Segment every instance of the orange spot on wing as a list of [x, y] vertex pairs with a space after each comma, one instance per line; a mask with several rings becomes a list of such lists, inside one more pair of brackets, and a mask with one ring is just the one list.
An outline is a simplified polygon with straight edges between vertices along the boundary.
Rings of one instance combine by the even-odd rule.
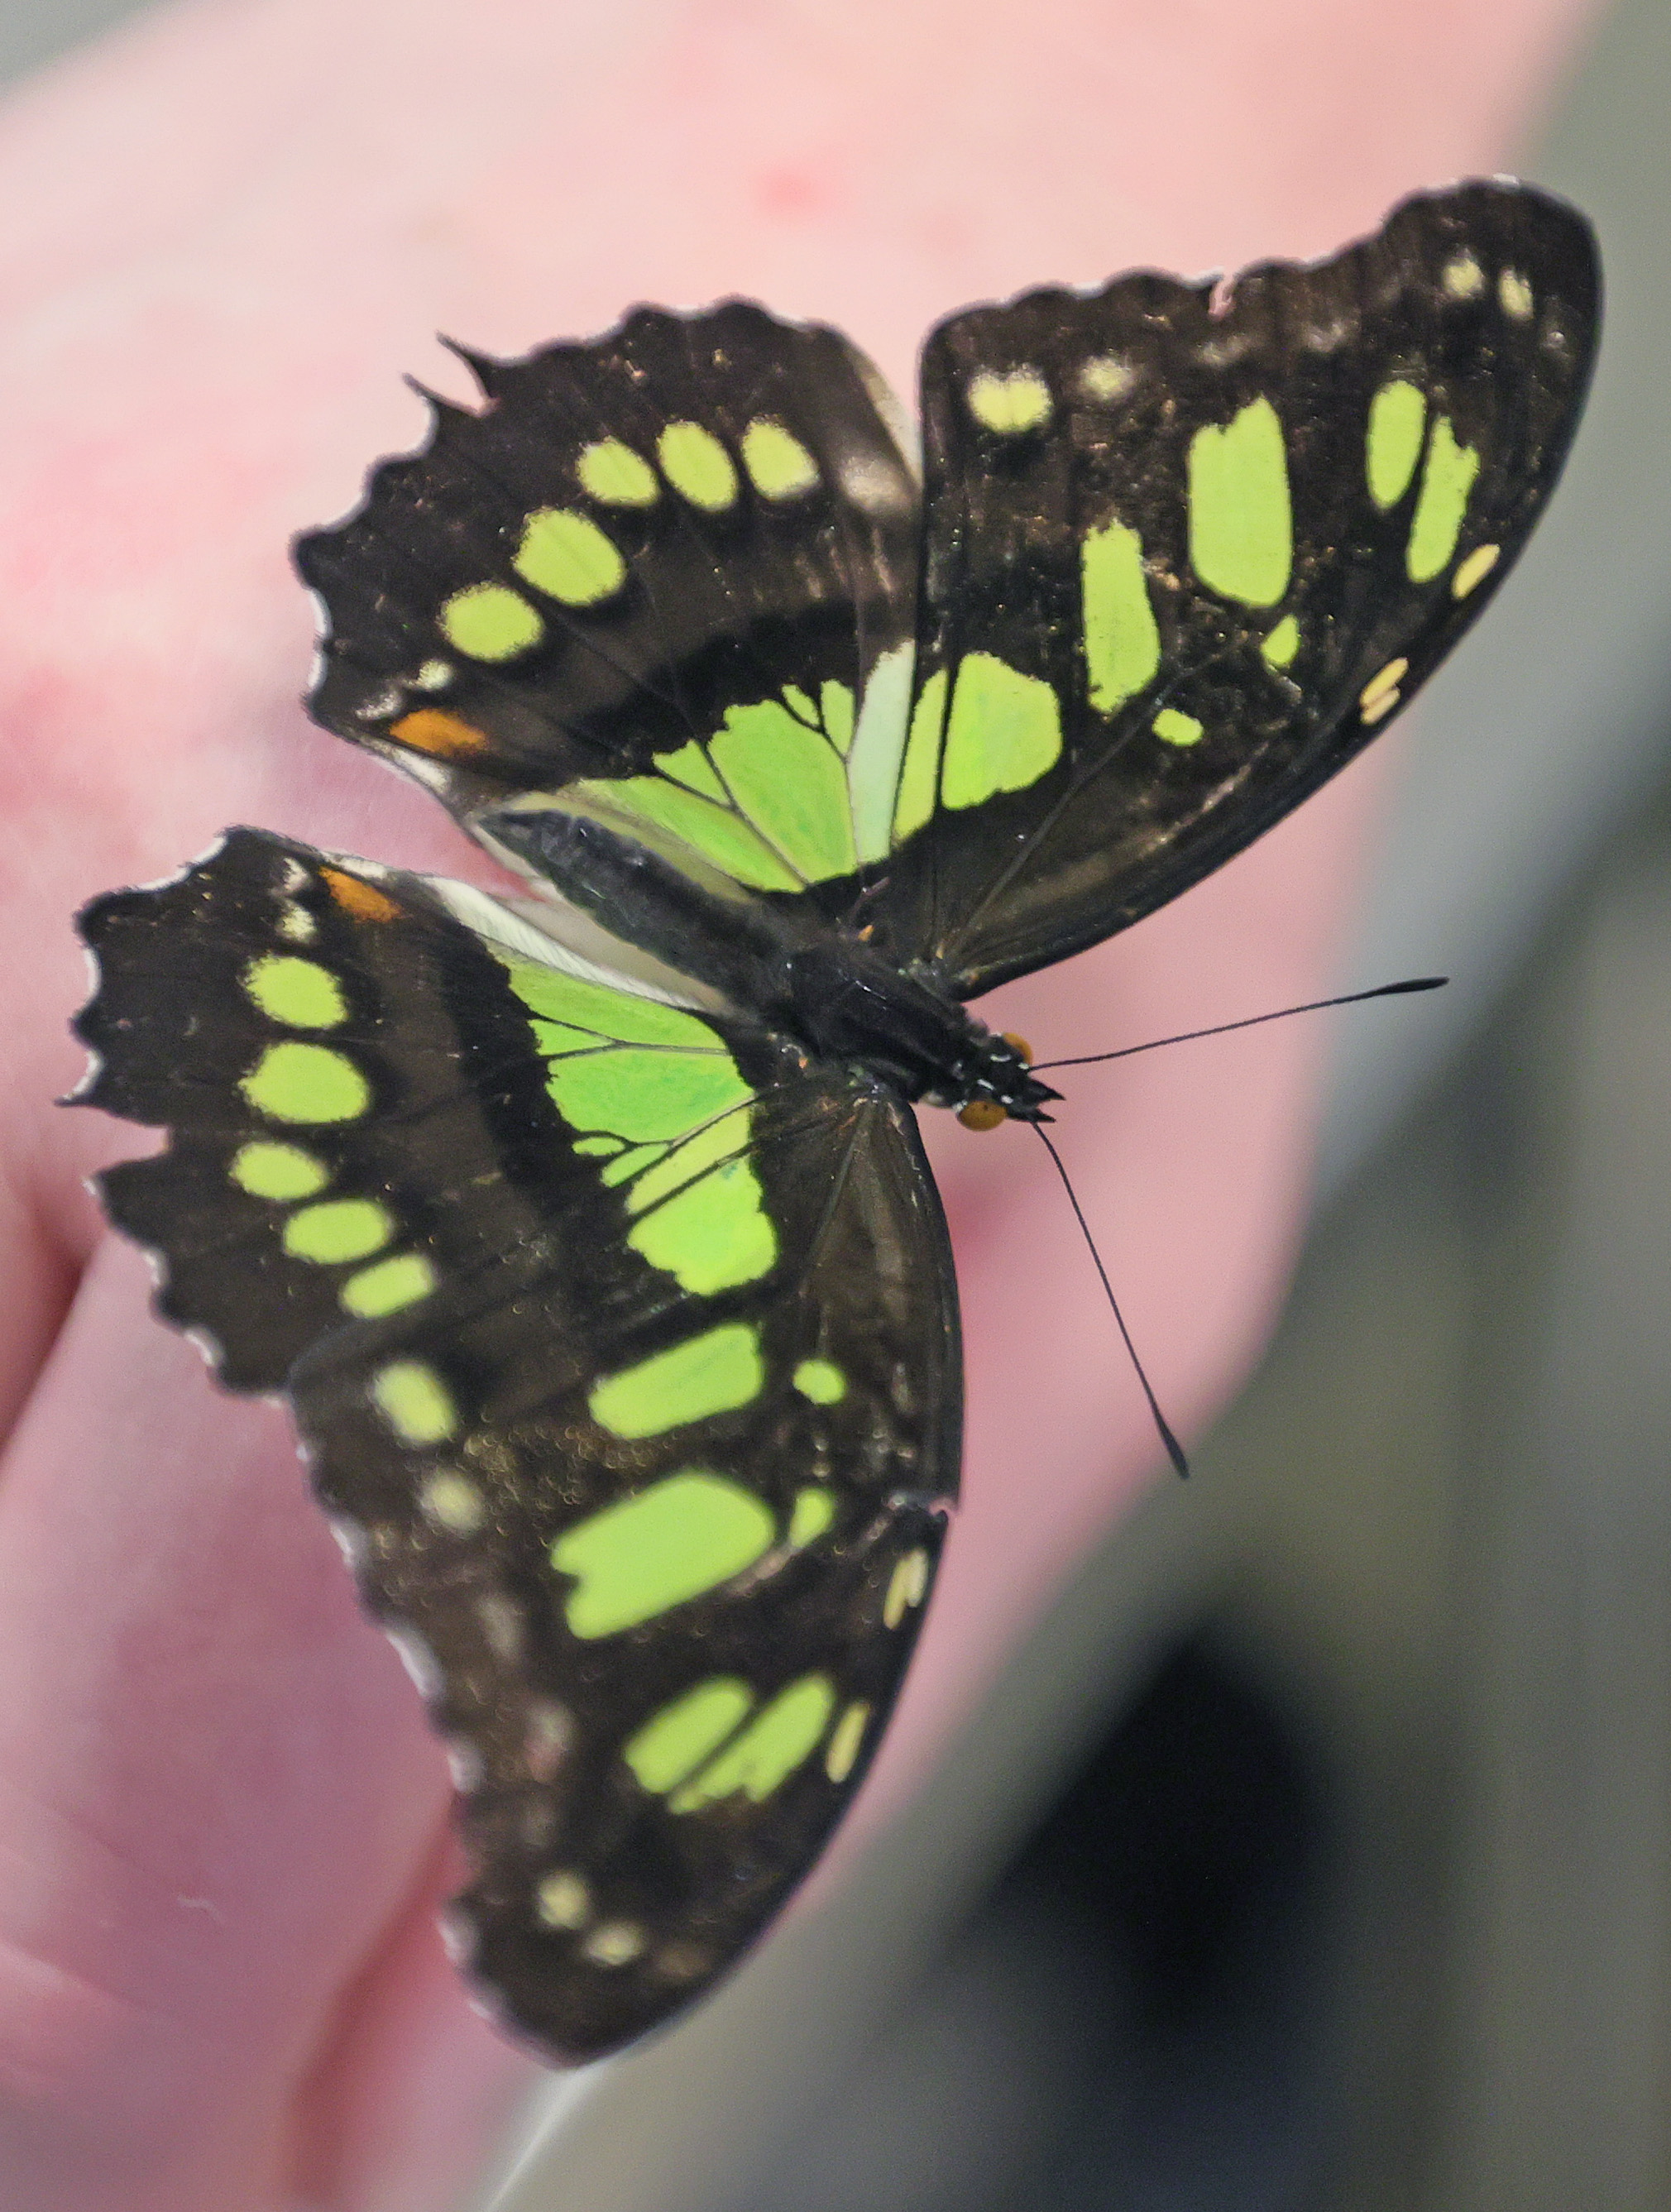
[[334, 901], [357, 921], [385, 922], [402, 918], [403, 909], [383, 892], [362, 879], [329, 866], [321, 869], [320, 875]]
[[444, 758], [465, 757], [488, 750], [490, 742], [483, 732], [453, 714], [439, 708], [425, 708], [409, 713], [390, 726], [390, 735], [401, 744], [430, 755]]

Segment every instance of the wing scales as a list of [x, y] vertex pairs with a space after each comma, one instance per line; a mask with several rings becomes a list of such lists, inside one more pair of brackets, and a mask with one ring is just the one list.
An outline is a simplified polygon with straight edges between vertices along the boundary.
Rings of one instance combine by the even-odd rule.
[[[1589, 377], [1598, 298], [1593, 243], [1583, 219], [1528, 187], [1474, 185], [1407, 203], [1376, 237], [1318, 265], [1267, 264], [1221, 288], [1139, 274], [1090, 297], [1049, 291], [954, 317], [931, 337], [923, 367], [927, 462], [923, 633], [904, 795], [916, 763], [919, 798], [903, 811], [885, 921], [891, 943], [934, 963], [966, 997], [1126, 927], [1230, 857], [1344, 764], [1409, 696], [1483, 606], [1522, 545], [1565, 458]], [[1054, 701], [1060, 727], [1037, 714], [1026, 744], [974, 700], [964, 750], [996, 747], [1012, 764], [976, 805], [957, 803], [960, 701], [996, 667]], [[1032, 414], [981, 400], [987, 389], [1034, 392]]]
[[[517, 2027], [567, 2057], [588, 2057], [653, 2026], [727, 1969], [805, 1872], [861, 1777], [907, 1663], [956, 1484], [961, 1399], [954, 1280], [944, 1224], [908, 1108], [860, 1077], [816, 1068], [765, 1034], [528, 957], [532, 932], [484, 901], [242, 830], [174, 884], [97, 901], [83, 922], [101, 977], [81, 1031], [101, 1058], [87, 1100], [168, 1127], [169, 1149], [106, 1178], [112, 1217], [164, 1257], [163, 1310], [216, 1339], [227, 1382], [289, 1395], [324, 1503], [349, 1537], [363, 1599], [415, 1659], [440, 1725], [457, 1747], [476, 1877], [457, 1908], [480, 1975]], [[728, 1724], [693, 1746], [681, 1711], [714, 1711]], [[770, 1243], [740, 1247], [726, 1224], [762, 1221]], [[381, 1268], [381, 1292], [347, 1292]]]

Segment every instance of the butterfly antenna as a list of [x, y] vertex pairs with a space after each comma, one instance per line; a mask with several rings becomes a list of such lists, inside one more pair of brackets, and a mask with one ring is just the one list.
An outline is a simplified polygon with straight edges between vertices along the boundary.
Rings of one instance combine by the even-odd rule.
[[1135, 1347], [1085, 1217], [1057, 1147], [1040, 1123], [1035, 1121], [1032, 1125], [1054, 1164], [1094, 1263], [1128, 1356], [1144, 1394], [1156, 1428], [1177, 1475], [1186, 1480], [1190, 1473], [1187, 1458], [1164, 1413]]
[[1218, 1036], [1294, 1016], [1362, 1002], [1387, 996], [1424, 992], [1444, 987], [1450, 979], [1440, 976], [1408, 979], [1357, 992], [1279, 1009], [1262, 1014], [1095, 1054], [1035, 1062], [1033, 1072], [1106, 1062], [1178, 1043]]

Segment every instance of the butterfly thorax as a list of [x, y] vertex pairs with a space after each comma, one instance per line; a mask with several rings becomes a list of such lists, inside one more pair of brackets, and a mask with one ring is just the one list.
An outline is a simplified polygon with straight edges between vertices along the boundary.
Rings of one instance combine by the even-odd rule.
[[910, 1099], [983, 1115], [1035, 1121], [1059, 1094], [1029, 1073], [1025, 1048], [976, 1020], [929, 969], [903, 967], [857, 928], [837, 924], [805, 904], [750, 897], [683, 854], [678, 864], [605, 822], [562, 809], [526, 803], [479, 815], [472, 825], [483, 842], [653, 958], [723, 998], [730, 1006], [798, 1042], [813, 1058], [854, 1064]]
[[851, 934], [843, 933], [794, 952], [787, 962], [796, 1030], [820, 1056], [856, 1061], [914, 1100], [960, 1109], [973, 1106], [1000, 1109], [1010, 1118], [1036, 1121], [1058, 1093], [1030, 1073], [1025, 1048], [1014, 1037], [992, 1032], [930, 981], [906, 972]]

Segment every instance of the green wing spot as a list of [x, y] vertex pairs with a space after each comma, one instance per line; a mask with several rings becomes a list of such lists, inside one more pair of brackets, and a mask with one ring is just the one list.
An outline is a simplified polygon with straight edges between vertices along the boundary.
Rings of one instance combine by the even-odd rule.
[[755, 1280], [776, 1264], [777, 1242], [758, 1181], [742, 1153], [749, 1145], [751, 1090], [713, 1030], [699, 1016], [529, 963], [507, 963], [511, 986], [532, 1015], [535, 1044], [548, 1058], [547, 1091], [567, 1123], [588, 1135], [611, 1134], [636, 1147], [678, 1147], [614, 1157], [602, 1173], [611, 1182], [638, 1176], [628, 1194], [629, 1211], [642, 1215], [627, 1241], [650, 1264], [672, 1274], [683, 1288], [702, 1296]]
[[[551, 1064], [546, 1088], [567, 1122], [577, 1130], [609, 1132], [639, 1144], [675, 1139], [752, 1097], [727, 1054], [712, 1051], [695, 1053], [629, 1047], [556, 1058]], [[535, 1025], [536, 1043], [542, 1043], [539, 1024]]]
[[376, 1201], [362, 1198], [346, 1198], [304, 1206], [289, 1217], [283, 1231], [283, 1247], [288, 1256], [318, 1264], [341, 1264], [364, 1258], [382, 1247], [393, 1234], [396, 1224], [387, 1208]]
[[997, 434], [1017, 434], [1037, 428], [1048, 420], [1053, 410], [1052, 394], [1047, 380], [1038, 370], [1025, 366], [1004, 374], [988, 370], [978, 371], [967, 386], [967, 404], [976, 422]]
[[1263, 396], [1250, 402], [1225, 426], [1206, 425], [1194, 435], [1188, 456], [1189, 546], [1192, 564], [1200, 580], [1219, 595], [1255, 606], [1271, 606], [1283, 598], [1291, 574], [1292, 543], [1289, 483], [1281, 424], [1271, 402]]
[[670, 1799], [670, 1810], [679, 1815], [740, 1793], [758, 1803], [771, 1795], [806, 1760], [823, 1737], [836, 1698], [829, 1678], [817, 1674], [804, 1676], [786, 1688], [724, 1749]]
[[1297, 619], [1291, 615], [1284, 617], [1264, 639], [1261, 649], [1263, 658], [1273, 668], [1285, 669], [1291, 665], [1298, 653], [1300, 636]]
[[840, 756], [819, 732], [809, 727], [777, 700], [730, 708], [708, 750], [740, 811], [805, 882], [845, 875], [857, 866], [845, 770]]
[[532, 1015], [584, 1033], [587, 1048], [609, 1042], [700, 1049], [729, 1057], [713, 1028], [698, 1015], [659, 1000], [573, 975], [563, 970], [533, 961], [512, 961], [507, 964], [510, 987]]
[[819, 690], [819, 713], [826, 738], [845, 761], [850, 752], [855, 729], [854, 700], [850, 688], [835, 679], [825, 679]]
[[252, 1106], [275, 1121], [301, 1124], [328, 1124], [354, 1120], [364, 1113], [372, 1101], [370, 1085], [357, 1066], [341, 1052], [314, 1044], [287, 1041], [269, 1046], [253, 1070], [240, 1080], [240, 1088]]
[[329, 1028], [346, 1018], [347, 1007], [336, 976], [316, 962], [292, 956], [265, 955], [252, 962], [243, 975], [243, 988], [258, 1008], [272, 1020], [296, 1028]]
[[398, 1439], [411, 1448], [444, 1443], [455, 1433], [459, 1425], [458, 1413], [447, 1388], [432, 1366], [418, 1360], [398, 1360], [385, 1366], [373, 1376], [369, 1390], [374, 1404]]
[[671, 1274], [682, 1288], [694, 1295], [708, 1296], [756, 1280], [771, 1271], [779, 1255], [776, 1232], [763, 1206], [762, 1188], [747, 1161], [733, 1158], [646, 1215], [628, 1236], [628, 1243], [650, 1264]]
[[1425, 583], [1438, 574], [1449, 561], [1460, 534], [1470, 493], [1481, 463], [1478, 450], [1457, 445], [1449, 418], [1440, 415], [1434, 424], [1407, 552], [1407, 571], [1412, 582]]
[[442, 633], [457, 650], [478, 661], [495, 662], [509, 659], [535, 646], [544, 635], [544, 622], [536, 611], [518, 593], [503, 586], [486, 583], [467, 587], [452, 595], [444, 604], [438, 617]]
[[841, 1368], [828, 1359], [815, 1357], [801, 1360], [793, 1370], [792, 1379], [794, 1389], [813, 1404], [830, 1405], [840, 1401], [846, 1395], [847, 1379]]
[[847, 1780], [856, 1763], [872, 1709], [868, 1702], [858, 1699], [849, 1704], [832, 1732], [825, 1757], [825, 1771], [830, 1781], [839, 1786]]
[[659, 488], [653, 469], [635, 451], [621, 441], [610, 438], [586, 446], [577, 462], [577, 476], [583, 489], [601, 504], [634, 507], [651, 507], [659, 496]]
[[948, 681], [945, 669], [935, 670], [924, 683], [911, 714], [908, 734], [893, 816], [893, 841], [902, 842], [931, 818], [934, 807]]
[[658, 441], [657, 454], [664, 473], [678, 492], [692, 504], [710, 513], [720, 512], [732, 505], [737, 495], [738, 477], [724, 444], [705, 428], [690, 421], [669, 422]]
[[811, 453], [781, 423], [766, 417], [751, 422], [741, 437], [742, 459], [752, 483], [763, 497], [775, 501], [794, 497], [812, 490], [820, 480], [817, 465]]
[[405, 1308], [430, 1295], [436, 1285], [435, 1271], [428, 1260], [419, 1254], [397, 1255], [355, 1273], [343, 1284], [339, 1295], [341, 1305], [352, 1316], [363, 1319], [376, 1318]]
[[847, 772], [855, 848], [860, 861], [865, 865], [884, 858], [889, 850], [908, 732], [914, 648], [908, 641], [879, 655], [866, 682], [847, 756]]
[[827, 1488], [808, 1486], [796, 1492], [790, 1519], [787, 1540], [792, 1547], [799, 1549], [811, 1544], [827, 1531], [836, 1519], [836, 1505], [833, 1493]]
[[1382, 513], [1389, 509], [1403, 496], [1413, 477], [1421, 450], [1426, 413], [1426, 398], [1419, 387], [1400, 378], [1384, 383], [1375, 393], [1370, 406], [1366, 450], [1366, 478], [1371, 498]]
[[958, 665], [946, 738], [941, 792], [947, 807], [965, 808], [979, 805], [999, 793], [1026, 788], [1048, 772], [1062, 752], [1060, 711], [1054, 690], [1042, 679], [1025, 675], [991, 654], [977, 652], [966, 655]]
[[1083, 625], [1090, 704], [1101, 714], [1110, 715], [1153, 680], [1161, 663], [1161, 639], [1149, 595], [1139, 533], [1116, 520], [1087, 533], [1081, 550]]
[[252, 1196], [272, 1201], [295, 1201], [313, 1196], [330, 1182], [331, 1170], [324, 1163], [296, 1146], [258, 1141], [243, 1145], [230, 1162], [228, 1173], [234, 1184]]
[[1177, 709], [1165, 708], [1155, 716], [1152, 726], [1156, 735], [1167, 744], [1179, 747], [1186, 747], [1197, 743], [1203, 734], [1204, 726], [1200, 720]]
[[651, 1166], [666, 1157], [668, 1147], [665, 1142], [633, 1146], [619, 1152], [599, 1172], [600, 1178], [606, 1188], [614, 1188], [630, 1182]]
[[[749, 1117], [738, 1111], [697, 1127], [676, 1144], [639, 1148], [643, 1154], [633, 1173], [636, 1177], [628, 1200], [629, 1212], [638, 1213], [687, 1187], [708, 1170], [746, 1149], [749, 1138]], [[617, 1179], [605, 1170], [605, 1181]]]
[[622, 1757], [644, 1790], [665, 1795], [683, 1781], [731, 1735], [755, 1702], [752, 1692], [740, 1678], [719, 1676], [703, 1681], [653, 1715], [623, 1747]]
[[608, 809], [667, 832], [696, 849], [738, 882], [752, 888], [795, 891], [804, 888], [803, 880], [726, 805], [715, 805], [659, 775], [607, 782], [583, 783], [571, 787], [574, 797], [596, 800]]
[[656, 767], [660, 775], [670, 777], [690, 791], [722, 805], [728, 804], [726, 792], [699, 740], [691, 739], [676, 752], [656, 757]]
[[586, 1639], [613, 1634], [659, 1614], [733, 1577], [769, 1549], [775, 1534], [772, 1514], [759, 1498], [733, 1482], [699, 1469], [678, 1473], [586, 1518], [555, 1540], [550, 1552], [554, 1567], [575, 1581], [564, 1606], [571, 1632]]
[[575, 1140], [574, 1148], [578, 1155], [606, 1158], [623, 1153], [623, 1148], [620, 1139], [605, 1135], [580, 1137]]
[[758, 1396], [766, 1381], [757, 1327], [732, 1322], [710, 1330], [600, 1381], [591, 1391], [587, 1403], [594, 1420], [615, 1435], [629, 1441], [644, 1438], [746, 1405]]
[[586, 516], [570, 509], [546, 508], [530, 516], [512, 564], [525, 580], [550, 597], [574, 607], [594, 605], [616, 592], [626, 579], [627, 566], [617, 548], [600, 527]]

